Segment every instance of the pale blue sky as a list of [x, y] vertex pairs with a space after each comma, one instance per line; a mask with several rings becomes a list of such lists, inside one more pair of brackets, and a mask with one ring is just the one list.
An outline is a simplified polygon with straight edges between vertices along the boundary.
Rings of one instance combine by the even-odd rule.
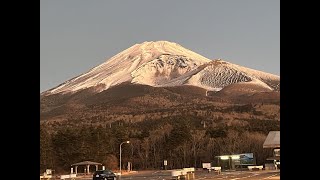
[[221, 58], [232, 63], [279, 75], [280, 71], [280, 0], [274, 0], [185, 0], [113, 0], [40, 0], [40, 92], [49, 89], [102, 63], [114, 55], [135, 44], [150, 41], [165, 40], [177, 43], [210, 59]]

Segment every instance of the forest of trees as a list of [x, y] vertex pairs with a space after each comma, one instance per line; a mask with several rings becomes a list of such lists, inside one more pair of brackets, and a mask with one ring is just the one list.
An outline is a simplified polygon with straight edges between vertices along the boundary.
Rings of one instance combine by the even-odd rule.
[[60, 126], [53, 129], [48, 127], [45, 122], [40, 124], [40, 173], [49, 168], [54, 169], [57, 173], [69, 171], [71, 164], [86, 160], [100, 162], [110, 169], [118, 169], [119, 157], [119, 144], [124, 141], [130, 140], [130, 144], [126, 144], [122, 145], [122, 157], [124, 168], [127, 162], [132, 162], [134, 170], [151, 169], [161, 169], [163, 165], [163, 159], [168, 161], [168, 169], [188, 167], [201, 167], [202, 162], [213, 162], [216, 156], [225, 154], [248, 153], [254, 153], [257, 164], [263, 164], [266, 158], [272, 155], [272, 150], [262, 148], [263, 143], [269, 131], [275, 130], [279, 130], [279, 121], [269, 120], [242, 120], [248, 123], [244, 126], [233, 126], [221, 125], [207, 123], [196, 117], [171, 117], [154, 120], [147, 120], [135, 123], [131, 123], [120, 121], [105, 124], [97, 126], [90, 125], [66, 126]]

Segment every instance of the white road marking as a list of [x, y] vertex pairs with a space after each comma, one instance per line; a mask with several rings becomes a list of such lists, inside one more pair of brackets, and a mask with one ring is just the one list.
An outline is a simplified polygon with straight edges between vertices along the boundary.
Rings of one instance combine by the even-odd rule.
[[268, 179], [278, 175], [279, 174], [275, 174], [270, 176], [269, 176], [263, 179]]

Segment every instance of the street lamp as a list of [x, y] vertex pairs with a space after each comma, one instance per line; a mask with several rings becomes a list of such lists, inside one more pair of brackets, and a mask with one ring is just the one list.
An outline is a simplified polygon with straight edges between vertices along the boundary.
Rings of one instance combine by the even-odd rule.
[[125, 141], [121, 143], [120, 146], [120, 164], [119, 162], [120, 166], [120, 176], [121, 174], [121, 145], [125, 143], [130, 143], [130, 141]]

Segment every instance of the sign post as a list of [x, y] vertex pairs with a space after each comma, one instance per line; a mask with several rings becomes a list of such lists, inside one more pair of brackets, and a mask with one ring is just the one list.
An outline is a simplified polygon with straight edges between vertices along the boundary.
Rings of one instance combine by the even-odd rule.
[[164, 160], [165, 171], [166, 169], [167, 171], [167, 160]]
[[50, 169], [46, 169], [46, 173], [47, 175], [51, 175], [52, 174], [52, 170]]
[[128, 172], [132, 170], [132, 163], [130, 162], [129, 161], [127, 166]]
[[203, 169], [209, 169], [207, 170], [211, 169], [211, 163], [202, 163]]

